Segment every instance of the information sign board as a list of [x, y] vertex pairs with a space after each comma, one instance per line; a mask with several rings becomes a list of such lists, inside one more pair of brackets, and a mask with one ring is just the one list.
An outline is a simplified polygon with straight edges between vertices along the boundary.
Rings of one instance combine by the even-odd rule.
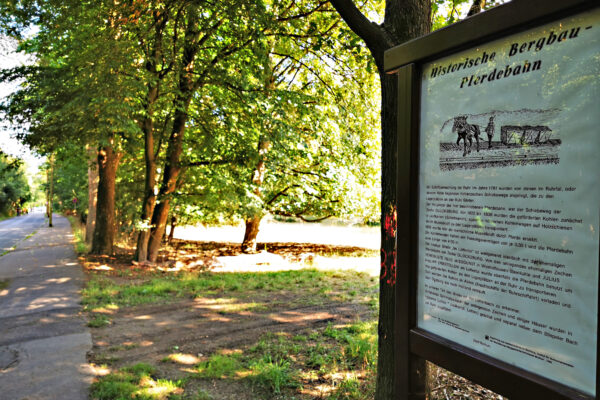
[[596, 390], [600, 187], [598, 180], [600, 159], [600, 9], [595, 9], [501, 38], [422, 65], [420, 93], [418, 270], [417, 291], [417, 326], [421, 329], [593, 396]]

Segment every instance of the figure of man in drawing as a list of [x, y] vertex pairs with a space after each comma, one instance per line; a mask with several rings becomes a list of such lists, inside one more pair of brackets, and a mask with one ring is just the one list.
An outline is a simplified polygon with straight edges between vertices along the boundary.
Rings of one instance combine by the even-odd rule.
[[488, 142], [488, 149], [491, 149], [492, 145], [491, 145], [493, 134], [494, 136], [494, 128], [495, 130], [494, 123], [494, 116], [493, 116], [489, 118], [489, 121], [487, 126], [485, 129], [486, 134], [487, 132]]

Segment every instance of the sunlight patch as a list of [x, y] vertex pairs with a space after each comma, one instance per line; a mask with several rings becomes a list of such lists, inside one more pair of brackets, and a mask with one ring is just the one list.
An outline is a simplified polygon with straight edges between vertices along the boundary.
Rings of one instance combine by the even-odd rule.
[[169, 361], [176, 363], [187, 365], [194, 365], [200, 362], [200, 359], [192, 354], [174, 353], [175, 354], [171, 354], [167, 357]]

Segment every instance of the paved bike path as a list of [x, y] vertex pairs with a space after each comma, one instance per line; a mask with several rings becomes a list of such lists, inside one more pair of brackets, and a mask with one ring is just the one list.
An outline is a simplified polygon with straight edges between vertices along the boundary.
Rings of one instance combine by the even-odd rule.
[[92, 378], [92, 372], [86, 360], [86, 354], [92, 345], [90, 333], [81, 314], [80, 291], [84, 282], [84, 275], [73, 250], [71, 229], [65, 217], [54, 216], [54, 228], [42, 227], [31, 237], [17, 243], [16, 249], [0, 258], [0, 399], [21, 400], [88, 399], [88, 393]]

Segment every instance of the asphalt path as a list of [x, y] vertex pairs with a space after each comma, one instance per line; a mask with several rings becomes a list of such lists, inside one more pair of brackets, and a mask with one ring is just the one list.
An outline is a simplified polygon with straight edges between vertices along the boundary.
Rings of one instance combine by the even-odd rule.
[[32, 213], [2, 221], [0, 221], [0, 255], [5, 251], [9, 250], [19, 242], [35, 231], [43, 225], [45, 221], [45, 217], [43, 213]]
[[0, 257], [0, 399], [23, 400], [55, 400], [62, 399], [83, 400], [88, 399], [92, 373], [85, 354], [91, 349], [91, 336], [82, 316], [80, 292], [84, 282], [84, 276], [73, 249], [70, 225], [66, 219], [57, 215], [53, 216], [54, 228], [46, 227], [43, 214], [31, 214], [0, 222], [0, 242], [3, 247], [17, 247]]

